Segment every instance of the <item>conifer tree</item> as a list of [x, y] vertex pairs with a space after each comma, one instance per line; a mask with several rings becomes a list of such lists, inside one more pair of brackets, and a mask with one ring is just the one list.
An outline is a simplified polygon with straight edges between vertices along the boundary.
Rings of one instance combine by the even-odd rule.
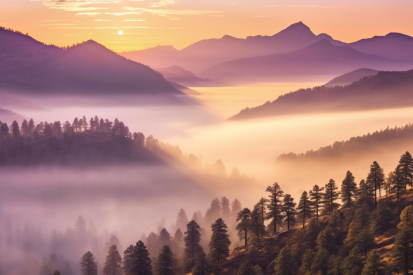
[[318, 249], [322, 248], [327, 250], [327, 251], [331, 253], [335, 251], [336, 245], [336, 237], [334, 233], [332, 231], [330, 226], [326, 226], [319, 234], [317, 238], [317, 247]]
[[399, 164], [394, 171], [394, 176], [392, 182], [392, 191], [393, 189], [396, 194], [397, 200], [398, 203], [400, 201], [400, 197], [403, 192], [405, 189], [405, 182], [404, 178], [402, 174], [401, 166]]
[[159, 253], [160, 249], [158, 240], [158, 236], [153, 232], [151, 232], [146, 239], [147, 248], [151, 257], [154, 257]]
[[400, 271], [403, 274], [408, 274], [412, 270], [413, 260], [413, 232], [412, 228], [408, 226], [403, 226], [399, 231], [396, 236], [394, 246], [392, 252], [392, 257], [393, 263], [396, 268], [396, 271]]
[[407, 185], [411, 185], [409, 186], [413, 187], [413, 159], [411, 155], [407, 150], [406, 153], [402, 155], [400, 160], [399, 163], [401, 175], [403, 179], [404, 186], [404, 190], [406, 190]]
[[374, 186], [374, 201], [376, 205], [377, 203], [377, 190], [379, 191], [379, 195], [381, 199], [381, 188], [383, 187], [385, 180], [384, 182], [385, 177], [383, 171], [383, 170], [380, 166], [375, 160], [372, 165], [370, 167], [370, 171], [367, 178], [367, 184], [373, 186]]
[[343, 207], [349, 207], [353, 205], [354, 199], [357, 193], [357, 186], [354, 180], [354, 178], [353, 174], [349, 171], [347, 171], [345, 178], [342, 183], [341, 192], [341, 198], [343, 202]]
[[210, 207], [206, 212], [205, 216], [205, 220], [207, 224], [211, 224], [219, 218], [221, 217], [221, 209], [220, 200], [217, 198], [211, 202], [211, 206]]
[[[293, 225], [296, 221], [295, 216], [297, 213], [296, 207], [296, 203], [294, 202], [294, 198], [292, 198], [290, 194], [286, 194], [284, 197], [283, 202], [283, 210], [285, 218], [284, 217], [284, 222], [288, 223], [287, 224], [287, 230], [291, 229], [290, 228], [290, 225]], [[309, 205], [312, 203], [308, 201]]]
[[121, 262], [122, 264], [122, 259], [119, 253], [116, 245], [112, 245], [109, 249], [106, 259], [104, 267], [103, 272], [106, 275], [122, 275], [122, 269]]
[[376, 250], [373, 249], [368, 255], [367, 257], [367, 261], [363, 269], [362, 270], [361, 275], [385, 275], [385, 265], [383, 261], [381, 260], [379, 255]]
[[193, 220], [187, 224], [187, 231], [183, 234], [185, 235], [184, 240], [185, 244], [184, 255], [184, 263], [185, 269], [186, 271], [190, 271], [194, 267], [196, 258], [203, 250], [200, 244], [201, 238], [200, 230], [200, 226]]
[[183, 238], [184, 240], [184, 236], [181, 230], [178, 228], [175, 233], [172, 242], [172, 250], [175, 255], [179, 258], [183, 257], [182, 256], [182, 254], [184, 243]]
[[192, 273], [194, 275], [210, 275], [211, 273], [211, 268], [204, 252], [201, 252], [198, 256], [195, 262], [195, 266]]
[[320, 188], [318, 185], [314, 185], [312, 191], [311, 189], [309, 193], [310, 199], [313, 207], [314, 213], [315, 211], [317, 222], [318, 220], [319, 214], [322, 202], [323, 196], [324, 187]]
[[164, 228], [160, 231], [158, 239], [158, 245], [161, 249], [163, 246], [167, 246], [170, 247], [171, 245], [171, 237], [168, 231]]
[[311, 218], [312, 214], [312, 204], [310, 200], [309, 199], [308, 194], [305, 190], [301, 195], [300, 199], [297, 209], [298, 216], [301, 220], [304, 228], [306, 220], [307, 219]]
[[227, 230], [227, 226], [223, 220], [220, 217], [216, 222], [211, 225], [212, 235], [209, 245], [209, 258], [213, 261], [219, 266], [229, 255], [229, 246], [231, 243], [229, 239], [228, 231]]
[[81, 275], [97, 275], [97, 265], [94, 259], [94, 258], [93, 254], [89, 251], [90, 252], [85, 253], [82, 258], [81, 260], [80, 267]]
[[250, 226], [251, 218], [251, 211], [247, 208], [245, 208], [239, 212], [237, 216], [236, 221], [239, 222], [236, 227], [237, 232], [238, 230], [238, 235], [240, 238], [240, 240], [245, 240], [245, 247], [247, 247], [248, 241], [248, 230]]
[[267, 205], [269, 201], [269, 200], [263, 197], [259, 200], [258, 204], [260, 208], [260, 210], [262, 217], [262, 221], [265, 221], [267, 206]]
[[276, 232], [277, 234], [277, 224], [280, 225], [282, 221], [283, 216], [282, 215], [282, 204], [281, 204], [284, 192], [281, 189], [281, 188], [278, 183], [275, 182], [272, 186], [268, 186], [266, 190], [266, 191], [270, 193], [269, 198], [270, 198], [268, 206], [268, 210], [267, 214], [266, 219], [269, 219], [271, 221], [269, 226], [272, 226], [274, 235]]
[[323, 195], [323, 202], [322, 200], [324, 211], [330, 214], [334, 211], [333, 210], [339, 207], [339, 204], [335, 202], [337, 201], [339, 196], [339, 192], [337, 192], [338, 187], [336, 185], [335, 181], [331, 178], [328, 183], [325, 186], [325, 192]]
[[391, 211], [385, 202], [381, 200], [378, 204], [375, 210], [372, 212], [371, 217], [371, 230], [373, 234], [383, 234], [384, 232], [388, 227], [390, 223], [392, 217], [392, 213]]
[[307, 249], [303, 255], [301, 261], [301, 265], [299, 269], [299, 274], [311, 274], [311, 266], [314, 261], [315, 255], [316, 254], [313, 249]]
[[61, 275], [60, 271], [59, 270], [55, 270], [53, 274], [54, 275]]
[[318, 249], [315, 255], [314, 260], [311, 266], [311, 270], [313, 274], [318, 274], [321, 270], [322, 274], [325, 274], [327, 271], [329, 254], [327, 250], [323, 248], [319, 248], [321, 249]]
[[15, 121], [14, 120], [11, 126], [11, 131], [13, 138], [17, 138], [20, 137], [20, 129], [18, 123]]
[[123, 269], [125, 275], [152, 275], [152, 262], [149, 256], [149, 253], [142, 241], [138, 241], [135, 246], [130, 246], [125, 250], [124, 255], [124, 262]]
[[264, 236], [266, 232], [264, 222], [262, 218], [261, 208], [259, 203], [254, 206], [254, 209], [251, 214], [249, 229], [252, 235], [254, 235], [260, 245], [260, 237]]
[[33, 119], [30, 119], [29, 123], [28, 124], [28, 130], [27, 128], [28, 132], [28, 135], [32, 135], [33, 131], [35, 127]]
[[346, 238], [344, 242], [349, 248], [353, 248], [355, 239], [359, 233], [366, 229], [370, 229], [370, 214], [366, 205], [362, 205], [362, 206], [357, 208], [351, 223], [350, 224]]
[[399, 230], [405, 227], [407, 227], [413, 229], [413, 206], [411, 205], [409, 205], [404, 208], [400, 215], [400, 221], [397, 226]]
[[296, 275], [296, 266], [294, 260], [291, 255], [291, 251], [289, 247], [285, 246], [279, 253], [275, 261], [275, 264], [274, 269], [276, 273], [276, 275]]
[[231, 216], [232, 220], [234, 220], [235, 221], [239, 212], [243, 209], [242, 208], [241, 204], [238, 199], [236, 199], [232, 202], [231, 207]]
[[359, 251], [356, 247], [350, 251], [350, 252], [348, 256], [344, 259], [341, 265], [341, 271], [343, 275], [349, 275], [360, 274], [361, 270], [361, 256]]
[[221, 203], [222, 219], [228, 223], [230, 222], [231, 211], [230, 208], [230, 202], [225, 196], [221, 198]]
[[156, 266], [156, 274], [159, 275], [173, 275], [175, 274], [174, 267], [174, 257], [172, 252], [169, 247], [170, 246], [164, 245], [157, 259]]
[[178, 228], [182, 231], [184, 231], [185, 230], [188, 223], [188, 219], [185, 211], [183, 210], [185, 209], [180, 209], [180, 210], [177, 217], [176, 224], [176, 226], [177, 230]]
[[374, 185], [369, 184], [363, 179], [362, 179], [359, 184], [358, 193], [358, 202], [361, 204], [365, 204], [365, 203], [369, 204], [374, 203], [375, 193], [374, 189]]
[[237, 275], [262, 275], [262, 271], [260, 267], [258, 265], [254, 266], [252, 265], [250, 261], [247, 260], [247, 261], [242, 264], [239, 268], [237, 272]]

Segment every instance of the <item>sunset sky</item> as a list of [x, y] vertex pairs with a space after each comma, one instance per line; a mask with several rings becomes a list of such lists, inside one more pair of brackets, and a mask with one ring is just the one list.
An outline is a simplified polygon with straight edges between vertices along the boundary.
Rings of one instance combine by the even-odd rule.
[[413, 36], [413, 18], [411, 14], [413, 7], [413, 1], [408, 0], [269, 0], [0, 0], [0, 25], [27, 33], [36, 39], [49, 44], [64, 46], [92, 39], [117, 52], [138, 50], [159, 45], [172, 45], [179, 50], [201, 39], [221, 37], [226, 34], [243, 38], [250, 35], [272, 35], [293, 23], [301, 21], [310, 27], [314, 33], [328, 33], [336, 39], [348, 42], [376, 35], [384, 35], [390, 32], [399, 32]]

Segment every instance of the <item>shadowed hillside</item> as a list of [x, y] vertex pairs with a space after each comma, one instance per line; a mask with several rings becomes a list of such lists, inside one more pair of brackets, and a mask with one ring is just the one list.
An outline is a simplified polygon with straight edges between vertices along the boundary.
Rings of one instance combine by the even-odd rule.
[[236, 120], [256, 118], [271, 116], [290, 115], [308, 113], [336, 112], [343, 111], [366, 110], [413, 106], [413, 70], [410, 71], [396, 72], [380, 72], [374, 76], [364, 78], [347, 86], [325, 87], [325, 86], [303, 89], [283, 95], [271, 102], [269, 101], [263, 105], [251, 108], [247, 108], [243, 110], [238, 114], [230, 118], [230, 120]]
[[333, 79], [324, 85], [324, 86], [328, 87], [341, 86], [346, 86], [365, 77], [375, 75], [379, 72], [376, 70], [369, 69], [365, 68], [363, 68], [345, 74], [337, 77]]

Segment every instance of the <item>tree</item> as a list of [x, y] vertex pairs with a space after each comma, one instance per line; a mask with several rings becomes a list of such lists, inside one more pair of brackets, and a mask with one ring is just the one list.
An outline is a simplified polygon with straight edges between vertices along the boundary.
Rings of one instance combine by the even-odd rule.
[[343, 275], [349, 275], [360, 274], [361, 270], [361, 257], [360, 253], [357, 248], [353, 248], [350, 252], [348, 256], [344, 259], [341, 265], [341, 270]]
[[273, 233], [276, 234], [277, 232], [277, 224], [281, 224], [283, 216], [282, 215], [282, 209], [281, 200], [283, 196], [284, 193], [278, 183], [275, 182], [272, 186], [268, 186], [266, 190], [266, 191], [270, 193], [269, 198], [270, 198], [268, 208], [266, 219], [268, 219], [271, 221], [269, 226], [273, 226]]
[[355, 239], [359, 233], [360, 233], [365, 229], [369, 229], [370, 227], [370, 214], [366, 205], [362, 205], [362, 206], [356, 209], [354, 216], [351, 223], [350, 224], [346, 238], [344, 241], [344, 245], [345, 243], [351, 249], [354, 245]]
[[80, 265], [81, 275], [97, 275], [97, 265], [94, 259], [94, 257], [93, 255], [90, 251], [86, 253], [82, 257]]
[[377, 204], [377, 190], [379, 191], [379, 195], [381, 199], [381, 189], [384, 184], [385, 180], [385, 176], [384, 175], [383, 170], [380, 166], [375, 160], [372, 165], [370, 167], [370, 171], [367, 178], [367, 184], [374, 186], [374, 192], [375, 204]]
[[296, 266], [292, 257], [291, 256], [291, 252], [289, 247], [285, 246], [279, 253], [275, 261], [275, 264], [274, 269], [276, 273], [276, 275], [296, 275]]
[[11, 126], [12, 130], [12, 135], [15, 139], [16, 138], [20, 137], [20, 129], [18, 123], [15, 121], [14, 120]]
[[399, 203], [400, 199], [400, 195], [404, 192], [406, 184], [405, 183], [405, 178], [404, 178], [402, 173], [402, 169], [400, 165], [398, 165], [393, 173], [393, 177], [391, 181], [391, 188], [396, 194], [397, 200]]
[[336, 237], [334, 233], [332, 231], [330, 226], [326, 226], [319, 234], [317, 238], [317, 247], [318, 249], [322, 248], [327, 250], [330, 253], [334, 252], [336, 247]]
[[358, 193], [358, 201], [360, 204], [364, 204], [365, 203], [370, 204], [374, 202], [375, 196], [375, 189], [374, 185], [369, 184], [363, 179], [362, 179], [359, 184]]
[[123, 269], [125, 275], [152, 275], [152, 263], [150, 258], [149, 253], [146, 247], [142, 241], [138, 241], [135, 246], [130, 246], [125, 250], [124, 255], [124, 260]]
[[401, 175], [403, 179], [404, 187], [405, 191], [408, 184], [409, 185], [412, 187], [413, 187], [413, 159], [411, 155], [407, 150], [406, 153], [402, 155], [400, 160], [399, 163]]
[[28, 130], [27, 128], [28, 133], [26, 134], [31, 135], [32, 135], [33, 131], [35, 127], [33, 119], [30, 119], [29, 123], [28, 124]]
[[169, 247], [170, 246], [164, 245], [157, 259], [156, 270], [156, 274], [161, 275], [173, 275], [175, 274], [174, 269], [174, 259], [173, 254]]
[[413, 206], [411, 205], [409, 205], [404, 208], [400, 215], [400, 221], [397, 226], [399, 230], [405, 227], [407, 227], [413, 229]]
[[168, 231], [164, 228], [160, 231], [158, 239], [158, 246], [161, 247], [166, 246], [170, 247], [171, 245], [171, 237]]
[[296, 221], [295, 216], [297, 212], [295, 208], [296, 207], [296, 203], [294, 202], [294, 198], [292, 198], [290, 194], [286, 194], [284, 197], [283, 202], [283, 211], [285, 216], [284, 221], [285, 222], [287, 223], [287, 230], [291, 229], [290, 228], [290, 225], [294, 224]]
[[222, 216], [223, 220], [227, 222], [228, 224], [230, 221], [230, 217], [231, 213], [230, 206], [230, 202], [225, 196], [221, 198], [221, 206]]
[[55, 270], [53, 274], [54, 275], [60, 275], [62, 274], [58, 271], [60, 270]]
[[260, 267], [257, 265], [253, 266], [250, 261], [247, 260], [247, 261], [242, 264], [239, 268], [237, 272], [237, 275], [262, 275], [262, 271]]
[[25, 136], [26, 135], [28, 135], [28, 123], [26, 119], [24, 119], [22, 123], [21, 130], [21, 134]]
[[178, 230], [178, 228], [182, 230], [180, 231], [184, 231], [186, 228], [187, 223], [188, 225], [188, 219], [185, 211], [183, 210], [185, 209], [180, 209], [180, 210], [177, 217], [176, 223], [176, 227]]
[[302, 221], [303, 227], [304, 228], [307, 217], [309, 219], [312, 215], [312, 204], [310, 200], [309, 199], [308, 194], [305, 190], [301, 195], [299, 203], [297, 208], [298, 216]]
[[260, 210], [262, 217], [262, 221], [265, 221], [267, 207], [268, 201], [269, 203], [269, 200], [263, 197], [262, 197], [259, 202], [258, 205], [259, 203]]
[[403, 274], [409, 274], [409, 270], [413, 270], [411, 267], [413, 263], [413, 232], [412, 228], [407, 226], [403, 226], [396, 235], [395, 239], [395, 243], [392, 252], [392, 257], [394, 266]]
[[211, 268], [204, 252], [201, 252], [198, 256], [196, 260], [196, 262], [192, 272], [193, 275], [210, 275], [211, 273]]
[[219, 218], [221, 217], [221, 209], [220, 202], [218, 198], [216, 198], [211, 202], [211, 206], [206, 212], [205, 216], [205, 220], [207, 224], [211, 224]]
[[201, 234], [200, 233], [200, 226], [193, 220], [187, 224], [187, 231], [183, 234], [185, 235], [184, 240], [185, 244], [184, 255], [184, 259], [185, 271], [189, 271], [193, 268], [195, 264], [195, 260], [199, 253], [203, 252], [203, 250], [201, 246], [200, 245]]
[[250, 226], [251, 218], [251, 211], [247, 208], [245, 208], [239, 212], [237, 216], [236, 221], [239, 222], [236, 227], [237, 232], [238, 230], [238, 235], [240, 238], [240, 240], [245, 240], [245, 247], [247, 247], [248, 241], [248, 230]]
[[357, 193], [357, 186], [355, 182], [353, 174], [349, 171], [347, 171], [345, 178], [342, 183], [341, 192], [341, 198], [343, 202], [343, 207], [349, 207], [353, 205], [354, 199]]
[[208, 255], [211, 260], [216, 261], [216, 264], [219, 266], [222, 261], [226, 259], [229, 255], [229, 246], [231, 243], [229, 239], [228, 231], [227, 230], [227, 226], [223, 220], [220, 217], [216, 222], [211, 225], [212, 232], [212, 236], [209, 245], [209, 255]]
[[310, 190], [309, 194], [311, 202], [315, 212], [317, 220], [318, 221], [320, 207], [321, 207], [323, 195], [324, 187], [320, 188], [318, 185], [314, 185], [312, 190]]
[[376, 250], [372, 250], [368, 255], [367, 257], [367, 261], [363, 269], [362, 270], [361, 275], [383, 275], [385, 274], [384, 270], [385, 266], [384, 262], [381, 260], [379, 255]]
[[172, 250], [175, 255], [179, 258], [183, 257], [182, 256], [182, 252], [184, 243], [183, 240], [184, 236], [181, 230], [178, 228], [175, 233], [172, 242]]
[[299, 269], [299, 274], [310, 274], [311, 272], [311, 266], [314, 261], [315, 255], [315, 253], [313, 249], [307, 249], [303, 255], [301, 261], [301, 265]]
[[122, 259], [119, 253], [116, 245], [112, 245], [109, 249], [106, 259], [104, 267], [103, 272], [106, 275], [121, 275], [122, 273], [122, 267], [121, 265]]
[[339, 204], [334, 201], [337, 201], [339, 196], [339, 192], [337, 192], [338, 187], [336, 185], [335, 181], [331, 178], [328, 183], [325, 186], [325, 192], [323, 195], [323, 202], [322, 200], [324, 211], [330, 214], [334, 211], [333, 210], [339, 207]]
[[377, 208], [372, 212], [371, 219], [371, 229], [372, 233], [376, 234], [383, 234], [384, 232], [388, 227], [392, 217], [392, 212], [384, 201], [379, 201]]
[[257, 238], [259, 245], [260, 243], [260, 237], [264, 235], [265, 235], [266, 231], [265, 230], [264, 220], [262, 218], [261, 208], [259, 203], [255, 205], [254, 209], [251, 214], [251, 217], [249, 227], [250, 232]]

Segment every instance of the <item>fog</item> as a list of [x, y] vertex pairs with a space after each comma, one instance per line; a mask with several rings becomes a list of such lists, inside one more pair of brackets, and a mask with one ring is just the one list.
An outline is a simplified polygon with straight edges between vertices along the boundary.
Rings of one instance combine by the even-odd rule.
[[[18, 114], [34, 119], [36, 123], [43, 121], [72, 121], [76, 117], [91, 117], [96, 115], [113, 120], [117, 118], [129, 126], [131, 132], [142, 132], [147, 136], [152, 135], [159, 140], [179, 146], [184, 153], [200, 155], [205, 163], [213, 163], [219, 159], [224, 162], [228, 175], [235, 166], [243, 173], [254, 176], [256, 182], [249, 185], [232, 183], [206, 176], [200, 172], [171, 165], [157, 166], [103, 166], [83, 168], [63, 167], [44, 167], [4, 168], [0, 170], [1, 253], [5, 256], [7, 235], [23, 230], [26, 226], [41, 231], [42, 247], [29, 258], [41, 266], [43, 258], [54, 252], [50, 246], [52, 231], [64, 232], [73, 225], [78, 216], [82, 215], [94, 231], [101, 247], [113, 232], [119, 238], [123, 248], [139, 240], [141, 234], [156, 231], [162, 219], [167, 230], [175, 221], [179, 209], [184, 208], [190, 219], [193, 212], [200, 210], [204, 213], [213, 198], [227, 196], [231, 201], [237, 197], [244, 207], [252, 207], [262, 196], [266, 196], [265, 187], [276, 181], [289, 193], [298, 200], [300, 193], [316, 184], [323, 185], [332, 177], [340, 184], [347, 170], [351, 169], [358, 181], [367, 175], [370, 163], [377, 159], [386, 173], [395, 168], [399, 155], [412, 148], [411, 144], [401, 144], [361, 158], [356, 155], [329, 163], [306, 163], [298, 169], [286, 163], [275, 163], [276, 158], [282, 153], [294, 152], [299, 153], [353, 137], [396, 125], [401, 126], [410, 122], [413, 108], [289, 116], [232, 122], [225, 120], [246, 107], [252, 107], [277, 98], [281, 94], [301, 88], [316, 86], [322, 83], [267, 83], [241, 87], [209, 88], [192, 88], [202, 94], [192, 98], [202, 104], [190, 105], [131, 106], [127, 105], [103, 106], [98, 107], [86, 104], [77, 105], [75, 101], [57, 102], [51, 100], [41, 99], [31, 101], [43, 107], [48, 111], [19, 110]], [[27, 274], [14, 265], [12, 259], [28, 257], [22, 249], [24, 241], [20, 240], [20, 248], [12, 255], [8, 255], [3, 262], [8, 262], [10, 274]], [[72, 269], [77, 273], [74, 259], [80, 259], [81, 254], [65, 256], [73, 262]]]

